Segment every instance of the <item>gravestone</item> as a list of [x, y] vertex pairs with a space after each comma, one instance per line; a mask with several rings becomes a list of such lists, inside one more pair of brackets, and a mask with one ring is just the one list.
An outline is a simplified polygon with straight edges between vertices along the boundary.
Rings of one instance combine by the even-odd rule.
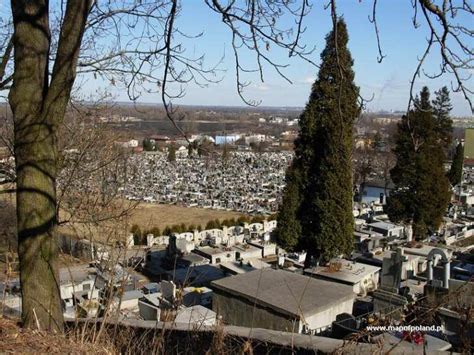
[[401, 276], [402, 271], [403, 257], [401, 249], [397, 249], [397, 251], [393, 252], [390, 257], [383, 258], [382, 270], [381, 283], [381, 289], [390, 292], [397, 293], [400, 286]]
[[405, 233], [407, 240], [408, 243], [412, 242], [413, 236], [413, 230], [411, 224], [408, 224], [405, 228]]
[[176, 296], [176, 286], [173, 281], [168, 281], [164, 280], [162, 281], [161, 282], [161, 290], [163, 297], [167, 300], [171, 302], [173, 302]]
[[171, 257], [175, 257], [178, 253], [179, 255], [179, 251], [177, 247], [177, 239], [176, 234], [172, 234], [169, 238], [169, 243], [166, 250], [167, 252], [167, 256]]

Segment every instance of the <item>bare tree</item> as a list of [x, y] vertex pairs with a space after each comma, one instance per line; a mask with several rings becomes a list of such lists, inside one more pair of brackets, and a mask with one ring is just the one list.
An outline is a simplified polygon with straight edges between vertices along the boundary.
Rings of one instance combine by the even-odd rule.
[[[14, 56], [13, 84], [9, 92], [9, 100], [14, 120], [14, 146], [16, 170], [17, 222], [23, 306], [22, 318], [25, 326], [62, 330], [62, 313], [57, 268], [57, 246], [54, 239], [55, 229], [58, 223], [58, 208], [57, 179], [61, 155], [58, 149], [58, 134], [64, 118], [77, 72], [84, 74], [100, 75], [110, 80], [111, 84], [124, 83], [131, 99], [136, 99], [142, 89], [150, 90], [144, 84], [154, 83], [160, 94], [168, 116], [174, 122], [174, 111], [168, 100], [184, 95], [183, 88], [172, 94], [166, 86], [171, 83], [184, 84], [192, 81], [199, 85], [210, 82], [216, 74], [216, 68], [204, 68], [203, 57], [187, 57], [182, 46], [174, 41], [177, 35], [184, 35], [174, 24], [180, 10], [179, 1], [128, 1], [106, 2], [86, 0], [61, 3], [51, 9], [47, 0], [32, 1], [12, 1], [13, 26], [14, 30], [12, 39]], [[233, 32], [234, 38], [247, 41], [248, 33], [252, 33], [253, 46], [248, 49], [259, 51], [272, 43], [283, 46], [294, 55], [303, 55], [298, 43], [301, 30], [289, 41], [282, 40], [288, 32], [276, 29], [275, 20], [289, 13], [300, 18], [307, 12], [297, 12], [293, 8], [295, 2], [282, 0], [268, 3], [247, 2], [247, 11], [234, 5], [234, 1], [223, 7], [216, 1], [208, 4], [235, 26], [240, 23], [247, 28], [247, 32]], [[8, 44], [3, 51], [2, 62], [9, 62], [12, 49]], [[6, 66], [0, 76], [5, 78]], [[274, 66], [280, 72], [279, 66], [270, 61]], [[269, 58], [265, 53], [260, 59]]]

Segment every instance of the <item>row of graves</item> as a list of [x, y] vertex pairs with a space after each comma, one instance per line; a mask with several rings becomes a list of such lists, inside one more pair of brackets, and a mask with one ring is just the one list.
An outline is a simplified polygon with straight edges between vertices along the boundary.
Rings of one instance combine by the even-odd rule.
[[158, 152], [133, 155], [130, 159], [127, 174], [127, 182], [123, 188], [124, 195], [129, 199], [205, 208], [233, 210], [248, 213], [271, 214], [277, 210], [279, 201], [284, 185], [285, 171], [291, 160], [292, 154], [288, 152], [265, 152], [260, 154], [249, 152], [230, 152], [228, 158], [216, 157], [206, 157], [178, 158], [173, 162], [168, 162], [166, 154]]
[[[264, 259], [276, 260], [277, 246], [270, 240], [272, 231], [276, 228], [276, 220], [269, 221], [265, 220], [261, 223], [245, 223], [241, 225], [198, 231], [156, 237], [151, 234], [147, 235], [147, 245], [148, 251], [143, 264], [144, 272], [154, 277], [167, 278], [174, 276], [174, 281], [181, 283], [190, 280], [182, 280], [177, 276], [182, 273], [189, 276], [190, 272], [188, 269], [192, 266], [194, 274], [200, 270], [207, 270], [207, 276], [218, 275], [225, 273], [239, 273], [235, 268], [248, 266], [252, 264], [265, 266]], [[127, 244], [129, 248], [133, 247], [134, 236], [130, 235]], [[220, 271], [212, 273], [204, 266], [209, 266]], [[185, 268], [185, 272], [179, 270]]]
[[[474, 295], [473, 279], [474, 271], [474, 260], [468, 248], [459, 247], [458, 243], [469, 239], [473, 230], [469, 213], [459, 213], [462, 209], [449, 210], [441, 230], [423, 242], [414, 241], [410, 227], [391, 222], [383, 212], [383, 201], [373, 201], [369, 204], [354, 204], [354, 252], [350, 259], [336, 258], [328, 263], [305, 267], [306, 253], [287, 253], [271, 241], [271, 231], [277, 226], [275, 221], [199, 232], [195, 231], [172, 236], [148, 236], [147, 241], [150, 249], [143, 263], [145, 273], [159, 277], [166, 290], [177, 288], [176, 293], [166, 291], [166, 299], [180, 299], [181, 295], [197, 292], [206, 295], [200, 305], [207, 310], [196, 311], [205, 322], [219, 318], [226, 324], [318, 335], [341, 339], [357, 335], [361, 342], [383, 342], [390, 347], [396, 346], [406, 352], [425, 352], [463, 349], [463, 344], [471, 342], [474, 337], [472, 312]], [[366, 331], [368, 326], [392, 326], [393, 330]], [[407, 330], [406, 325], [419, 326], [421, 330]]]
[[389, 221], [380, 204], [375, 203], [370, 206], [355, 205], [355, 246], [351, 263], [379, 268], [379, 281], [370, 280], [365, 284], [362, 292], [356, 300], [353, 315], [344, 317], [343, 327], [331, 327], [340, 336], [346, 336], [362, 329], [371, 321], [392, 325], [422, 325], [431, 327], [430, 331], [410, 333], [406, 331], [391, 334], [389, 339], [408, 337], [413, 343], [426, 344], [428, 338], [446, 341], [458, 348], [467, 341], [472, 343], [474, 332], [474, 323], [471, 310], [474, 304], [474, 258], [472, 252], [472, 243], [463, 248], [456, 244], [460, 241], [468, 241], [472, 234], [472, 222], [468, 215], [446, 216], [443, 224], [439, 231], [422, 242], [413, 240], [411, 226], [398, 225]]
[[[139, 271], [133, 273], [146, 275], [147, 283], [127, 282], [128, 288], [121, 287], [122, 294], [113, 297], [112, 310], [123, 318], [139, 320], [168, 321], [178, 324], [206, 325], [213, 326], [217, 320], [217, 314], [212, 308], [213, 289], [212, 282], [234, 275], [271, 267], [271, 263], [276, 260], [277, 246], [270, 241], [270, 233], [276, 228], [276, 221], [265, 221], [261, 223], [254, 223], [220, 229], [215, 229], [162, 236], [147, 235], [146, 253], [141, 258], [133, 244], [133, 237], [128, 238], [128, 265]], [[95, 316], [92, 312], [88, 316]]]
[[[210, 304], [203, 305], [228, 324], [322, 335], [340, 339], [362, 332], [370, 325], [407, 325], [411, 316], [421, 325], [441, 327], [418, 335], [399, 331], [377, 332], [362, 341], [374, 342], [383, 340], [389, 344], [402, 343], [405, 350], [420, 350], [425, 343], [432, 350], [446, 350], [462, 341], [459, 337], [463, 311], [472, 305], [472, 278], [474, 267], [469, 260], [462, 259], [452, 248], [413, 242], [410, 238], [410, 230], [389, 222], [383, 214], [372, 211], [370, 217], [362, 223], [359, 217], [354, 235], [356, 248], [351, 259], [335, 258], [328, 263], [304, 268], [305, 253], [288, 253], [271, 242], [271, 231], [277, 226], [274, 221], [207, 231], [188, 233], [167, 237], [148, 237], [151, 249], [144, 263], [145, 272], [160, 276], [162, 280], [173, 283], [179, 289], [190, 287], [201, 288], [210, 294]], [[415, 319], [414, 310], [426, 309], [428, 300], [440, 304], [435, 313], [436, 321]], [[472, 323], [468, 323], [467, 331], [472, 331]], [[464, 297], [455, 297], [462, 292]], [[157, 244], [167, 248], [156, 248]]]
[[[139, 262], [141, 273], [131, 271], [124, 265], [113, 265], [108, 268], [98, 265], [85, 273], [76, 273], [71, 282], [64, 272], [61, 291], [65, 304], [65, 314], [92, 317], [102, 315], [104, 300], [111, 300], [113, 314], [138, 320], [157, 320], [188, 324], [215, 325], [219, 319], [224, 323], [243, 327], [268, 329], [342, 339], [357, 336], [359, 342], [384, 343], [389, 349], [396, 344], [398, 351], [419, 353], [461, 348], [466, 341], [471, 342], [474, 337], [472, 312], [474, 296], [473, 278], [474, 262], [472, 255], [447, 246], [412, 241], [410, 229], [389, 222], [382, 213], [371, 208], [367, 211], [360, 209], [354, 234], [355, 249], [351, 259], [336, 258], [327, 263], [305, 267], [306, 253], [287, 253], [271, 241], [271, 233], [276, 227], [276, 221], [272, 221], [164, 236], [148, 236], [145, 252]], [[392, 330], [368, 331], [368, 326], [394, 326]], [[432, 327], [421, 331], [403, 330], [406, 325]], [[134, 251], [133, 238], [128, 239], [129, 250]], [[146, 282], [141, 274], [148, 276]]]

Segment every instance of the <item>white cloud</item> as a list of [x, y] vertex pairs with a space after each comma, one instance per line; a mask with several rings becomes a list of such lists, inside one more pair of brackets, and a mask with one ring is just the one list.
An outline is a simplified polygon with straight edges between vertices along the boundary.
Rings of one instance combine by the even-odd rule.
[[307, 76], [301, 80], [299, 82], [303, 84], [311, 84], [317, 79], [313, 76], [309, 75], [310, 76]]
[[270, 86], [264, 83], [259, 83], [261, 84], [256, 84], [255, 83], [254, 88], [260, 91], [266, 91], [270, 90]]

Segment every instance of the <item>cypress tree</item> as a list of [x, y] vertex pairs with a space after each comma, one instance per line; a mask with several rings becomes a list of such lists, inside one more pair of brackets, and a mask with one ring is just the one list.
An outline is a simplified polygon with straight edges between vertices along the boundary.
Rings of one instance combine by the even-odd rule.
[[143, 149], [146, 151], [151, 151], [155, 150], [155, 146], [151, 141], [150, 139], [146, 138], [143, 141]]
[[348, 35], [345, 22], [339, 18], [335, 29], [326, 37], [326, 46], [321, 55], [322, 61], [318, 77], [313, 86], [310, 99], [313, 113], [315, 117], [312, 139], [312, 147], [313, 151], [309, 168], [307, 174], [308, 179], [302, 207], [302, 222], [305, 248], [308, 252], [307, 266], [313, 256], [326, 261], [340, 254], [349, 254], [353, 248], [353, 234], [354, 226], [352, 210], [353, 197], [352, 180], [352, 158], [353, 124], [360, 111], [358, 103], [359, 88], [354, 84], [353, 60], [347, 47]]
[[462, 177], [463, 166], [464, 152], [464, 148], [461, 142], [457, 145], [455, 153], [452, 162], [450, 170], [448, 173], [448, 177], [450, 182], [452, 186], [455, 186], [461, 183]]
[[286, 185], [283, 194], [282, 202], [277, 213], [277, 227], [274, 232], [276, 242], [288, 251], [294, 251], [305, 247], [302, 240], [301, 206], [303, 202], [303, 196], [307, 186], [307, 174], [313, 155], [313, 148], [312, 143], [316, 123], [316, 117], [313, 110], [313, 102], [310, 98], [298, 120], [299, 130], [299, 134], [294, 143], [294, 150], [295, 156], [292, 163], [286, 173]]
[[403, 117], [398, 127], [394, 152], [397, 158], [397, 162], [395, 166], [390, 172], [395, 187], [387, 201], [386, 211], [392, 221], [413, 224], [414, 237], [423, 238], [430, 231], [435, 231], [442, 222], [442, 217], [450, 200], [450, 187], [443, 166], [445, 158], [445, 146], [441, 143], [447, 139], [447, 130], [440, 130], [439, 121], [429, 100], [430, 94], [428, 88], [424, 87], [414, 102], [414, 108]]
[[438, 132], [440, 142], [447, 148], [451, 142], [452, 138], [452, 121], [450, 117], [450, 112], [452, 109], [451, 101], [450, 100], [449, 91], [445, 85], [439, 90], [435, 92], [435, 98], [432, 102], [433, 110], [433, 115], [435, 120], [436, 128], [437, 134]]
[[[337, 255], [351, 252], [353, 246], [352, 183], [352, 164], [351, 160], [353, 123], [360, 110], [357, 102], [359, 90], [354, 83], [353, 60], [347, 47], [348, 35], [345, 22], [339, 18], [335, 29], [326, 36], [326, 46], [321, 55], [322, 61], [318, 77], [312, 87], [310, 98], [299, 120], [300, 133], [295, 143], [295, 156], [293, 164], [287, 173], [287, 185], [278, 217], [279, 226], [277, 236], [281, 239], [285, 239], [280, 233], [287, 229], [286, 238], [293, 245], [307, 250], [307, 266], [313, 257], [322, 257], [325, 261]], [[296, 233], [303, 236], [295, 243]]]
[[286, 172], [286, 185], [283, 194], [283, 200], [277, 215], [277, 227], [274, 232], [275, 240], [280, 246], [289, 251], [294, 251], [297, 247], [302, 230], [301, 224], [299, 220], [298, 212], [301, 201], [301, 183], [300, 169], [296, 167], [296, 162], [295, 160]]
[[176, 160], [176, 148], [174, 144], [170, 144], [168, 148], [168, 161], [171, 162], [175, 162]]
[[229, 152], [229, 147], [226, 141], [223, 146], [222, 155], [222, 160], [225, 162], [227, 162], [229, 158], [230, 153]]

